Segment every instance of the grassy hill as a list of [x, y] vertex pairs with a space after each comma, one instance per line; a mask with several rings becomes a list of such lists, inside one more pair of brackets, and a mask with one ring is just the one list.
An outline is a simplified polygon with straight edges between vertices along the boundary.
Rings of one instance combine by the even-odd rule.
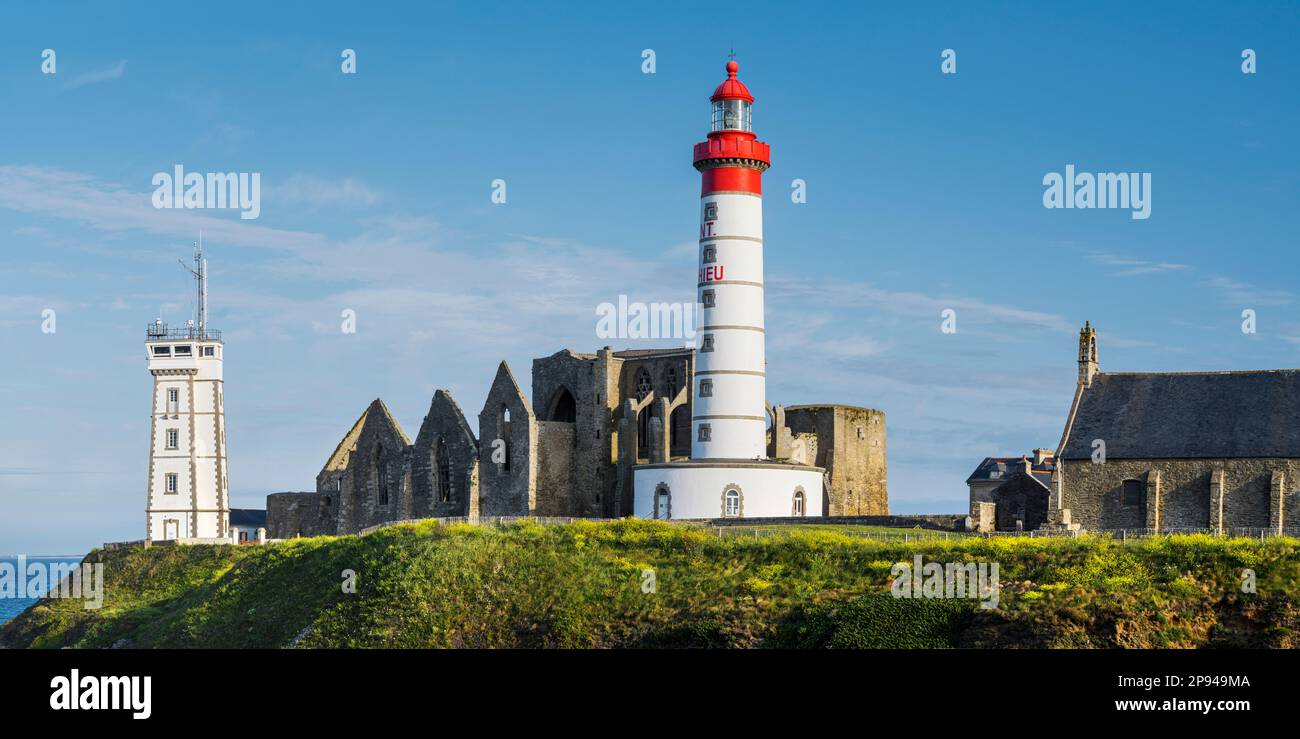
[[[527, 520], [502, 527], [424, 523], [390, 527], [365, 536], [323, 537], [263, 546], [186, 546], [92, 552], [88, 560], [105, 563], [105, 603], [99, 611], [84, 610], [80, 601], [43, 601], [0, 629], [0, 645], [8, 647], [749, 647], [1300, 647], [1300, 540], [1245, 540], [1192, 535], [1119, 542], [1106, 538], [1049, 539], [1005, 538], [926, 539], [908, 542], [872, 540], [818, 528], [759, 538], [719, 537], [713, 530], [630, 520], [545, 526]], [[985, 611], [969, 600], [900, 600], [890, 596], [891, 567], [920, 553], [930, 562], [998, 562], [1002, 587], [999, 608]], [[1241, 593], [1242, 570], [1255, 571], [1257, 593]], [[344, 593], [345, 571], [355, 572], [355, 593]], [[654, 593], [642, 591], [649, 570], [654, 572]]]

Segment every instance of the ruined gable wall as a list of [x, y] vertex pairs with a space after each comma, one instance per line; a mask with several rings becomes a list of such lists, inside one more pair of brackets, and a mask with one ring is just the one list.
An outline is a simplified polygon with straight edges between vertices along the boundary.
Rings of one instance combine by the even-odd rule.
[[[411, 517], [454, 517], [470, 515], [470, 505], [478, 496], [477, 470], [479, 454], [477, 441], [469, 429], [462, 412], [449, 393], [439, 389], [435, 394], [411, 453]], [[440, 443], [445, 447], [449, 464], [449, 491], [440, 490], [436, 455]]]

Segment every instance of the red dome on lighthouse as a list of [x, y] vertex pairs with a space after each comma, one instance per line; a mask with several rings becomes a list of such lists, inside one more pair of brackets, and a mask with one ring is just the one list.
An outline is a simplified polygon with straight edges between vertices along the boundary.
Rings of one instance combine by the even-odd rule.
[[732, 60], [727, 63], [728, 79], [722, 82], [715, 90], [710, 99], [715, 102], [721, 100], [743, 100], [751, 103], [755, 101], [745, 85], [737, 79], [739, 65], [736, 61]]

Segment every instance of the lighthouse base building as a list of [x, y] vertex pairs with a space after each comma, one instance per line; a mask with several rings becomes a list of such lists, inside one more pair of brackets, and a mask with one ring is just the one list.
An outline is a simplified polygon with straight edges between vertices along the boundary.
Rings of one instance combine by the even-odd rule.
[[640, 466], [634, 470], [636, 495], [634, 516], [652, 519], [692, 519], [821, 516], [823, 509], [823, 477], [825, 470], [821, 468], [772, 460], [693, 460], [666, 464]]

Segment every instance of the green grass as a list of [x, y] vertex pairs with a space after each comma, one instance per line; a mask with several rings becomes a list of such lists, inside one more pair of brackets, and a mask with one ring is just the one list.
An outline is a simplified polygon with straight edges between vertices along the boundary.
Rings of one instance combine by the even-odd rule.
[[[98, 551], [89, 557], [106, 565], [105, 605], [95, 612], [74, 601], [44, 601], [0, 629], [0, 645], [12, 647], [284, 647], [706, 647], [1280, 647], [1300, 645], [1300, 541], [1231, 539], [1192, 535], [1119, 542], [1106, 538], [961, 538], [909, 541], [868, 539], [832, 526], [787, 527], [776, 536], [718, 538], [717, 530], [629, 520], [545, 526], [527, 520], [502, 527], [421, 523], [389, 527], [363, 537], [323, 537], [263, 546], [194, 546]], [[984, 610], [967, 601], [894, 599], [889, 593], [892, 566], [918, 555], [937, 562], [998, 562], [1002, 587], [998, 609]], [[1257, 594], [1242, 594], [1239, 581], [1244, 567], [1256, 572]], [[643, 571], [655, 571], [655, 593], [642, 592]], [[344, 570], [355, 572], [356, 593], [343, 593]]]

